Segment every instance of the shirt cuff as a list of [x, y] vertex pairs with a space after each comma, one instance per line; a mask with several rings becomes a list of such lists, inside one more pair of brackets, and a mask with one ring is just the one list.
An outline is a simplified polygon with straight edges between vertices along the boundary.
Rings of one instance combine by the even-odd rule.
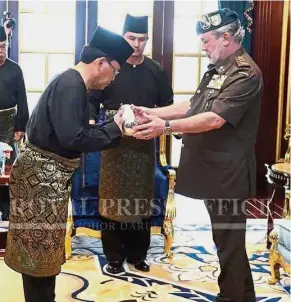
[[220, 102], [222, 101], [215, 103], [213, 107], [210, 111], [215, 113], [232, 125], [234, 127], [236, 127], [237, 123], [238, 123], [239, 117], [235, 115], [235, 111], [234, 113], [230, 105], [225, 102]]
[[110, 139], [114, 139], [120, 137], [121, 137], [122, 133], [120, 129], [116, 123], [114, 122], [112, 122], [108, 124], [105, 127], [106, 131], [107, 131], [110, 138]]

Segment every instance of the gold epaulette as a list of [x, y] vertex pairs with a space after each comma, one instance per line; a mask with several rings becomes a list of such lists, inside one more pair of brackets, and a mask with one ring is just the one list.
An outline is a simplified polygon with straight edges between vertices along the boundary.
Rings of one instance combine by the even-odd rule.
[[238, 66], [238, 67], [251, 66], [249, 62], [247, 62], [244, 56], [238, 56], [234, 58], [236, 59], [235, 60]]

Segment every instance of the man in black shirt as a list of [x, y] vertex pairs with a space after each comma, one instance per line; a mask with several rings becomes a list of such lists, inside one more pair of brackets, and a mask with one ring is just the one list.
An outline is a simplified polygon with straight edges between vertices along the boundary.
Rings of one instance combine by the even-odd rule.
[[[99, 193], [100, 198], [99, 205], [99, 211], [104, 219], [106, 227], [102, 229], [102, 238], [103, 250], [108, 261], [107, 271], [114, 274], [120, 273], [123, 269], [122, 265], [124, 260], [134, 265], [136, 269], [149, 272], [150, 268], [146, 261], [147, 251], [150, 244], [151, 210], [154, 197], [155, 151], [155, 140], [142, 141], [129, 137], [124, 137], [117, 149], [102, 151], [101, 162]], [[144, 55], [144, 51], [148, 38], [148, 16], [137, 17], [126, 15], [123, 32], [124, 37], [133, 48], [134, 52], [120, 70], [120, 74], [112, 85], [104, 90], [103, 94], [99, 98], [106, 111], [107, 118], [114, 114], [122, 104], [131, 104], [152, 107], [161, 107], [172, 104], [173, 98], [173, 92], [165, 70], [160, 64]], [[95, 100], [90, 113], [91, 122], [96, 116], [95, 111], [96, 105]]]
[[[25, 85], [21, 68], [17, 63], [7, 58], [7, 50], [8, 46], [7, 35], [7, 28], [3, 26], [0, 26], [0, 142], [4, 142], [8, 144], [12, 147], [14, 147], [14, 141], [20, 141], [24, 135], [27, 122], [29, 117]], [[0, 187], [0, 210], [3, 214], [2, 216], [4, 220], [8, 220], [9, 202], [9, 192], [7, 187]], [[12, 164], [16, 155], [14, 153], [11, 159], [7, 160], [6, 164]]]
[[22, 71], [18, 64], [7, 58], [7, 38], [4, 26], [0, 26], [0, 141], [13, 145], [13, 139], [19, 141], [24, 135], [26, 126], [29, 116], [26, 94], [26, 91]]
[[63, 72], [50, 83], [41, 96], [31, 116], [26, 129], [28, 140], [25, 144], [12, 168], [10, 190], [11, 205], [10, 210], [10, 218], [5, 257], [6, 264], [16, 271], [22, 274], [26, 302], [53, 302], [55, 298], [55, 277], [61, 271], [61, 266], [65, 261], [65, 239], [71, 176], [78, 166], [81, 153], [101, 150], [118, 145], [121, 134], [121, 118], [122, 110], [115, 115], [112, 121], [103, 128], [88, 126], [89, 114], [87, 100], [87, 90], [92, 89], [103, 89], [113, 81], [121, 66], [134, 51], [122, 37], [102, 28], [98, 27], [89, 45], [85, 46], [82, 52], [81, 61], [75, 67]]

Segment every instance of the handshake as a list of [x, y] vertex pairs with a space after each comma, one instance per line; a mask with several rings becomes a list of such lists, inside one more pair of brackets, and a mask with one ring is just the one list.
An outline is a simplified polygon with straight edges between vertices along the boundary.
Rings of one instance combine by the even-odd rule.
[[149, 133], [145, 132], [143, 128], [148, 128], [149, 124], [151, 121], [151, 117], [149, 114], [151, 109], [143, 107], [136, 107], [133, 105], [122, 105], [118, 112], [114, 117], [114, 121], [119, 127], [123, 134], [129, 136], [133, 136], [139, 139], [149, 139], [155, 136], [150, 137]]

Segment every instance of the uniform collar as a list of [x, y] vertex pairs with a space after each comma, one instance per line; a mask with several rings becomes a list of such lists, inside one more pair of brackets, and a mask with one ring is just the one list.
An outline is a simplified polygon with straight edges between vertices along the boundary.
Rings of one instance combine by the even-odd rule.
[[217, 73], [221, 75], [226, 73], [229, 68], [233, 65], [235, 61], [235, 57], [240, 56], [242, 56], [245, 52], [243, 48], [242, 47], [240, 48], [232, 54], [222, 61], [215, 65], [212, 64], [208, 65], [209, 70], [211, 69], [215, 69]]

